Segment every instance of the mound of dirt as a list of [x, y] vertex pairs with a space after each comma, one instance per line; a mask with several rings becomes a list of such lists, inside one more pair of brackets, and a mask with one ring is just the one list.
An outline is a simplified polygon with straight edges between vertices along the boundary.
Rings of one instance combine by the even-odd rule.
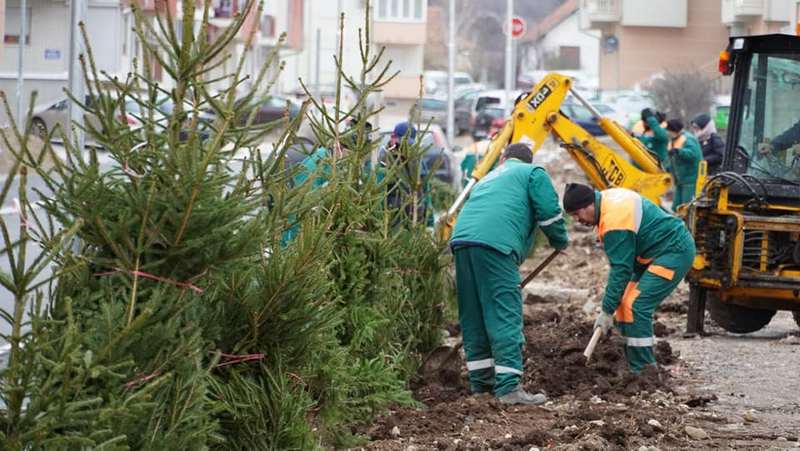
[[[653, 369], [636, 376], [630, 373], [623, 352], [623, 342], [620, 336], [614, 335], [599, 342], [592, 358], [587, 365], [583, 352], [592, 335], [592, 323], [585, 321], [583, 315], [573, 308], [563, 313], [546, 310], [530, 312], [528, 320], [531, 325], [525, 329], [526, 344], [525, 351], [525, 386], [532, 391], [544, 390], [550, 396], [572, 395], [579, 399], [589, 399], [596, 395], [609, 399], [632, 396], [641, 391], [670, 390], [664, 381], [668, 380], [668, 373]], [[660, 364], [670, 364], [675, 361], [667, 342], [658, 342], [666, 344], [657, 351], [657, 358]]]

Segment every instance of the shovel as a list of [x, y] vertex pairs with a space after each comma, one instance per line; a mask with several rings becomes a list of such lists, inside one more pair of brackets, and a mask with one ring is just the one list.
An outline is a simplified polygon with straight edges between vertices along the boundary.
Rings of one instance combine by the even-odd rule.
[[[422, 374], [431, 374], [444, 369], [448, 369], [456, 371], [460, 370], [460, 363], [456, 357], [463, 346], [463, 339], [451, 347], [446, 345], [440, 346], [432, 350], [423, 361], [420, 370]], [[536, 268], [520, 283], [519, 288], [523, 288], [545, 268], [561, 251], [555, 250]]]
[[586, 363], [588, 364], [590, 360], [596, 346], [599, 340], [602, 335], [602, 329], [598, 327], [594, 329], [594, 332], [583, 354], [586, 359]]

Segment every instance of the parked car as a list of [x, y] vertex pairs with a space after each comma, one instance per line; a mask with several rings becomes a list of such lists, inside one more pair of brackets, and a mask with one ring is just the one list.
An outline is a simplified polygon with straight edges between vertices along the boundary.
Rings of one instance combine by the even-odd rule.
[[[276, 121], [285, 117], [292, 119], [299, 113], [300, 107], [291, 99], [287, 97], [277, 96], [270, 96], [262, 101], [257, 107], [257, 109], [253, 124], [262, 124]], [[236, 102], [235, 107], [237, 115], [237, 122], [242, 125], [248, 120], [251, 112], [251, 107], [244, 105], [244, 100], [241, 99]]]
[[616, 115], [615, 120], [624, 127], [630, 129], [634, 124], [640, 120], [641, 111], [645, 108], [654, 108], [655, 103], [651, 96], [643, 92], [630, 90], [624, 90], [620, 91], [611, 91], [603, 92], [600, 97], [601, 102], [608, 105], [616, 111]]
[[[425, 95], [443, 95], [447, 94], [448, 74], [446, 71], [425, 71], [423, 75]], [[460, 86], [472, 84], [474, 83], [472, 76], [465, 72], [457, 72], [453, 73], [454, 85], [456, 88]]]
[[499, 107], [489, 106], [482, 109], [478, 112], [474, 126], [472, 130], [472, 136], [475, 141], [478, 141], [489, 138], [505, 124], [505, 109]]
[[415, 122], [418, 119], [421, 124], [425, 124], [429, 123], [440, 126], [442, 129], [446, 129], [447, 119], [447, 102], [445, 99], [429, 97], [425, 97], [416, 101], [412, 106], [409, 112], [409, 117], [414, 118]]
[[[472, 102], [469, 109], [470, 119], [470, 131], [473, 131], [474, 129], [479, 111], [487, 107], [506, 108], [505, 90], [491, 90], [482, 92], [475, 97]], [[510, 94], [510, 102], [513, 102], [523, 91], [512, 91]]]
[[[561, 112], [571, 119], [575, 123], [579, 125], [594, 136], [605, 136], [606, 134], [599, 125], [593, 114], [582, 104], [574, 100], [568, 99], [562, 104]], [[613, 113], [613, 109], [606, 105], [598, 103], [592, 103], [592, 105], [602, 116], [609, 116], [609, 113]]]
[[[33, 132], [43, 139], [57, 126], [66, 131], [70, 128], [69, 107], [70, 99], [66, 98], [35, 109], [32, 119]], [[116, 117], [119, 122], [125, 123], [132, 129], [137, 129], [143, 125], [144, 117], [144, 112], [140, 103], [135, 98], [127, 98], [124, 103], [124, 113], [121, 108]], [[153, 117], [157, 126], [166, 129], [169, 116], [173, 114], [175, 106], [173, 101], [167, 97], [162, 97], [156, 101], [156, 109]], [[199, 119], [198, 129], [202, 139], [207, 139], [211, 132], [210, 124], [215, 118], [214, 114], [208, 111], [200, 111], [198, 115]], [[101, 123], [94, 114], [84, 114], [84, 119], [88, 128], [100, 129]], [[187, 102], [183, 110], [190, 110], [195, 107]], [[91, 137], [87, 135], [87, 145], [95, 145]], [[86, 95], [85, 103], [91, 106], [92, 99]], [[188, 133], [184, 131], [180, 136], [185, 137]], [[53, 136], [55, 140], [61, 136]]]
[[456, 92], [454, 103], [455, 124], [456, 128], [456, 136], [470, 131], [470, 117], [471, 119], [470, 109], [474, 100], [481, 92], [486, 91], [482, 84], [471, 84], [460, 88]]

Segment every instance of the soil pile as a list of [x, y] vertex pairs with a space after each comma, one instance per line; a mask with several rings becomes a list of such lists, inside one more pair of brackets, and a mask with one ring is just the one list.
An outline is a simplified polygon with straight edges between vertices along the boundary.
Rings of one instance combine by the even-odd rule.
[[[660, 370], [645, 371], [640, 375], [630, 374], [623, 351], [623, 339], [617, 335], [604, 338], [599, 342], [591, 359], [588, 364], [583, 352], [591, 337], [593, 330], [592, 323], [585, 320], [581, 312], [571, 307], [560, 312], [552, 309], [530, 312], [526, 320], [525, 374], [524, 385], [531, 391], [544, 390], [550, 397], [570, 394], [581, 400], [587, 400], [595, 396], [602, 396], [607, 399], [627, 398], [642, 391], [669, 390], [665, 382], [669, 374]], [[669, 364], [675, 361], [668, 343], [664, 342], [656, 354], [660, 364]]]

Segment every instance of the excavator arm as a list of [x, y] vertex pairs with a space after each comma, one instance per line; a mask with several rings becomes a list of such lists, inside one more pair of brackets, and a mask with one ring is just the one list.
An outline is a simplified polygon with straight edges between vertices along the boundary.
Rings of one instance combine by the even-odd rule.
[[[599, 189], [614, 187], [624, 187], [638, 192], [659, 205], [660, 198], [670, 187], [672, 183], [670, 175], [660, 167], [659, 163], [643, 144], [612, 120], [603, 117], [577, 93], [571, 90], [571, 78], [551, 72], [534, 89], [516, 103], [510, 119], [492, 139], [485, 156], [473, 171], [471, 180], [439, 223], [438, 234], [441, 239], [449, 239], [453, 229], [457, 212], [476, 183], [490, 171], [507, 145], [519, 142], [528, 144], [534, 154], [540, 148], [548, 135], [552, 135], [570, 155], [585, 173], [593, 185]], [[599, 125], [611, 138], [639, 167], [634, 166], [622, 155], [597, 139], [580, 126], [572, 121], [559, 110], [569, 92], [596, 116]]]

